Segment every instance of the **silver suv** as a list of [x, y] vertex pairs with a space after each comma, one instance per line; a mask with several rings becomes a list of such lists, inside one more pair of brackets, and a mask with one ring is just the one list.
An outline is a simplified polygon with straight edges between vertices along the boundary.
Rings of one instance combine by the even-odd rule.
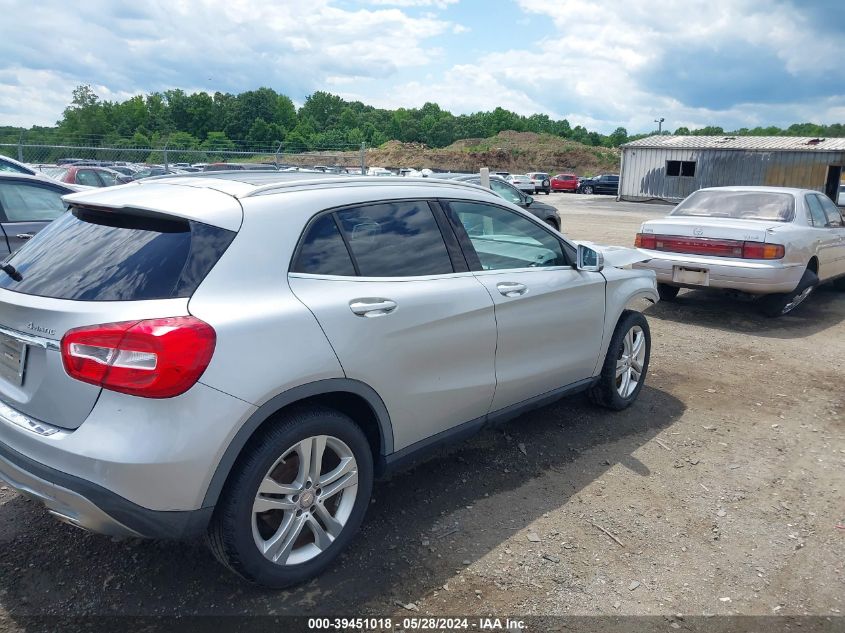
[[640, 257], [628, 248], [605, 252], [573, 244], [534, 217], [483, 188], [460, 182], [252, 172], [216, 173], [155, 179], [66, 196], [72, 208], [4, 262], [0, 285], [0, 479], [40, 501], [61, 520], [108, 535], [191, 538], [205, 534], [217, 558], [244, 578], [281, 588], [321, 572], [351, 540], [366, 513], [374, 477], [411, 462], [421, 452], [582, 389], [598, 404], [617, 410], [632, 404], [642, 388], [649, 362], [650, 334], [645, 317], [625, 308], [636, 297], [658, 301], [654, 273], [620, 267]]

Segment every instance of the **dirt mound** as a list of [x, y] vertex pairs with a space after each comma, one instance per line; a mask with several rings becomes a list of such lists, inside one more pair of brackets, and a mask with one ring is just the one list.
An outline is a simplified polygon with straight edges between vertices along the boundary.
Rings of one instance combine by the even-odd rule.
[[[605, 172], [615, 173], [619, 171], [620, 152], [617, 148], [594, 147], [551, 135], [528, 132], [505, 131], [493, 137], [462, 139], [445, 148], [431, 148], [421, 143], [404, 143], [394, 140], [366, 151], [366, 165], [384, 167], [394, 170], [405, 167], [420, 169], [427, 168], [439, 171], [474, 172], [485, 166], [497, 171], [520, 173], [531, 171], [544, 171], [552, 173], [569, 172], [581, 175], [594, 175]], [[357, 151], [340, 153], [325, 153], [325, 159], [317, 162], [348, 166], [360, 166], [360, 155]], [[315, 164], [315, 153], [301, 156], [286, 156], [284, 161], [304, 165]]]
[[433, 149], [417, 143], [401, 143], [394, 141], [367, 152], [368, 165], [394, 169], [402, 167], [429, 168], [440, 171], [475, 171], [485, 166], [495, 170], [516, 173], [539, 170], [555, 173], [567, 171], [583, 175], [618, 171], [620, 154], [618, 149], [588, 146], [551, 135], [526, 132], [506, 131], [488, 139], [473, 138], [460, 140], [445, 148]]

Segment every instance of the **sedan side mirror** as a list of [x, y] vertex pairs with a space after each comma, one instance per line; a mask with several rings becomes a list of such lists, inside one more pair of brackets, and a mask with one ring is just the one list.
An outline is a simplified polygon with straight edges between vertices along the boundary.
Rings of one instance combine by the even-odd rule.
[[577, 245], [577, 259], [576, 268], [581, 271], [590, 272], [600, 272], [604, 266], [604, 258], [601, 253], [582, 244]]
[[524, 198], [524, 203], [526, 207], [530, 206], [534, 201], [534, 197], [527, 195]]

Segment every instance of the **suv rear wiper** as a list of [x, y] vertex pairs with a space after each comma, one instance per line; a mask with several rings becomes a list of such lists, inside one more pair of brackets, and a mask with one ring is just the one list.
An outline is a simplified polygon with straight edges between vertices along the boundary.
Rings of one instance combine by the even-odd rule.
[[0, 269], [7, 274], [14, 280], [19, 282], [23, 279], [22, 275], [18, 272], [14, 266], [10, 264], [3, 264]]

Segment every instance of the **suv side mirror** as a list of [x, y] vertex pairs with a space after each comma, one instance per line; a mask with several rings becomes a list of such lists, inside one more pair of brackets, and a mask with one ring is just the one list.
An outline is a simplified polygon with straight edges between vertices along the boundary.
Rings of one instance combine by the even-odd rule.
[[604, 258], [601, 253], [582, 244], [577, 245], [577, 259], [576, 266], [577, 270], [588, 272], [600, 272], [604, 266]]

